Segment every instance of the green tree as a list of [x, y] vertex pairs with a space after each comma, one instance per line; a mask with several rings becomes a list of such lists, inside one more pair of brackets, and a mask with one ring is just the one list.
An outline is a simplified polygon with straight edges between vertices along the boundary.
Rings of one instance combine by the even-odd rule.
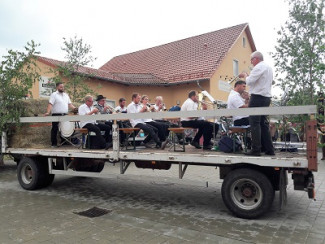
[[88, 80], [91, 74], [85, 74], [85, 66], [90, 66], [92, 62], [96, 59], [91, 54], [91, 46], [84, 43], [82, 38], [79, 39], [76, 35], [73, 39], [71, 37], [68, 41], [66, 38], [63, 38], [63, 47], [60, 48], [65, 52], [65, 56], [66, 62], [55, 69], [50, 70], [56, 74], [50, 81], [55, 82], [62, 81], [63, 77], [67, 79], [65, 83], [65, 90], [69, 95], [73, 103], [74, 102], [83, 102], [83, 98], [88, 94], [96, 94], [93, 90], [89, 88], [85, 81]]
[[304, 105], [316, 103], [316, 92], [324, 88], [325, 58], [325, 37], [324, 0], [289, 0], [289, 18], [278, 33], [277, 45], [275, 46], [276, 52], [271, 54], [275, 61], [277, 85], [288, 92], [288, 105]]
[[31, 41], [24, 47], [25, 51], [19, 51], [9, 50], [7, 55], [2, 56], [3, 61], [1, 61], [0, 68], [0, 83], [1, 81], [0, 90], [0, 132], [6, 131], [8, 128], [8, 122], [13, 121], [18, 121], [23, 111], [20, 100], [30, 95], [31, 96], [30, 90], [33, 84], [40, 79], [39, 69], [36, 64], [36, 55], [40, 54], [36, 49], [39, 45]]

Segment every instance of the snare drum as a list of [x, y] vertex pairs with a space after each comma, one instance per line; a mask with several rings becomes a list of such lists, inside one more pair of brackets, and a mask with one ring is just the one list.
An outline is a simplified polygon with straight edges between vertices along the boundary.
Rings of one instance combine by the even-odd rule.
[[75, 130], [75, 122], [65, 121], [64, 122], [60, 122], [59, 127], [60, 133], [62, 137], [68, 137], [72, 136]]

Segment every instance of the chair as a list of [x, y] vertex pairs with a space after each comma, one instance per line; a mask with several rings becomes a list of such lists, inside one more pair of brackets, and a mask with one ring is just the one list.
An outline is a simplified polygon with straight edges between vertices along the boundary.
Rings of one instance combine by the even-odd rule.
[[[169, 132], [170, 130], [170, 135], [172, 142], [172, 146], [168, 149], [171, 150], [171, 148], [174, 148], [174, 151], [177, 152], [185, 152], [185, 130], [191, 129], [193, 128], [183, 127], [177, 127], [173, 128], [168, 128]], [[182, 138], [182, 143], [180, 144], [178, 139], [177, 134], [181, 134]], [[177, 147], [179, 148], [181, 149], [177, 149]]]
[[[60, 134], [61, 136], [64, 140], [65, 141], [61, 142], [60, 146], [64, 144], [66, 142], [75, 147], [81, 148], [86, 148], [86, 143], [89, 133], [88, 129], [84, 128], [80, 128], [79, 123], [78, 121], [63, 121], [65, 122], [60, 122], [59, 127]], [[75, 138], [78, 142], [77, 144], [73, 141]], [[90, 143], [88, 139], [88, 148], [90, 148]]]
[[[125, 148], [125, 150], [132, 150], [136, 150], [136, 136], [137, 134], [140, 130], [140, 128], [134, 128], [130, 127], [132, 128], [119, 128], [118, 130], [123, 132], [126, 135], [123, 142], [122, 143]], [[129, 139], [131, 136], [132, 135], [133, 148], [129, 149], [128, 149]]]

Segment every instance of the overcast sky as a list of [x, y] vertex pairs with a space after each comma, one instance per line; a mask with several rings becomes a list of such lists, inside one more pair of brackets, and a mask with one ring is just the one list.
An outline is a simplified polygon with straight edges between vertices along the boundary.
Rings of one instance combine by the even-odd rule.
[[248, 23], [250, 27], [257, 49], [265, 54], [265, 61], [273, 65], [273, 61], [268, 53], [274, 50], [277, 37], [276, 33], [288, 18], [288, 3], [283, 0], [187, 0], [96, 0], [89, 1], [83, 0], [57, 0], [53, 1], [37, 0], [0, 0], [0, 57], [7, 53], [8, 49], [21, 49], [30, 39], [41, 44], [39, 49], [42, 56], [60, 60], [64, 60], [64, 53], [61, 49], [63, 42], [62, 38], [82, 37], [86, 43], [92, 46], [92, 55], [98, 59], [93, 63], [93, 67], [98, 68], [115, 56], [144, 49], [201, 34], [244, 23]]

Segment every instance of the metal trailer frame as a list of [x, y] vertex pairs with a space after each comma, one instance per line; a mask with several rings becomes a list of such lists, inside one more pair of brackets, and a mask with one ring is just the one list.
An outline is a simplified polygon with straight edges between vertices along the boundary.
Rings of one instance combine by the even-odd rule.
[[[120, 163], [120, 175], [124, 175], [131, 162], [143, 161], [144, 162], [160, 162], [172, 164], [178, 164], [179, 179], [182, 179], [189, 165], [213, 166], [220, 168], [220, 178], [225, 179], [230, 172], [239, 168], [246, 168], [262, 172], [267, 175], [269, 171], [275, 172], [271, 177], [276, 176], [276, 182], [272, 182], [275, 189], [280, 190], [280, 205], [285, 204], [286, 200], [287, 171], [293, 172], [293, 180], [297, 186], [296, 190], [303, 190], [307, 191], [310, 198], [314, 197], [314, 182], [312, 171], [317, 171], [317, 134], [316, 121], [312, 120], [307, 123], [307, 157], [296, 156], [288, 157], [268, 156], [256, 157], [234, 154], [210, 153], [206, 152], [194, 153], [189, 152], [155, 151], [146, 150], [138, 151], [121, 151], [119, 144], [119, 135], [117, 123], [113, 123], [113, 150], [66, 149], [48, 148], [43, 149], [23, 148], [14, 148], [8, 147], [6, 133], [2, 132], [1, 145], [1, 154], [22, 155], [27, 158], [40, 157], [47, 158], [48, 170], [48, 174], [55, 174], [77, 176], [108, 178], [116, 177], [116, 174], [109, 174], [93, 172], [76, 171], [69, 169], [66, 158], [97, 159], [112, 163]], [[222, 116], [245, 115], [289, 115], [308, 114], [313, 119], [317, 111], [316, 106], [291, 106], [289, 107], [249, 108], [239, 109], [225, 109], [198, 111], [180, 112], [143, 113], [135, 114], [118, 114], [96, 115], [91, 119], [102, 120], [121, 120], [143, 118], [161, 119], [189, 117], [203, 117], [216, 118]], [[85, 121], [89, 120], [89, 116], [81, 116], [27, 117], [20, 118], [20, 123], [36, 123], [70, 121]], [[224, 201], [228, 208], [236, 215], [240, 217], [247, 218], [256, 217], [262, 214], [258, 213], [251, 215], [231, 210], [232, 207]], [[59, 158], [63, 159], [63, 170], [53, 168], [54, 163]]]

